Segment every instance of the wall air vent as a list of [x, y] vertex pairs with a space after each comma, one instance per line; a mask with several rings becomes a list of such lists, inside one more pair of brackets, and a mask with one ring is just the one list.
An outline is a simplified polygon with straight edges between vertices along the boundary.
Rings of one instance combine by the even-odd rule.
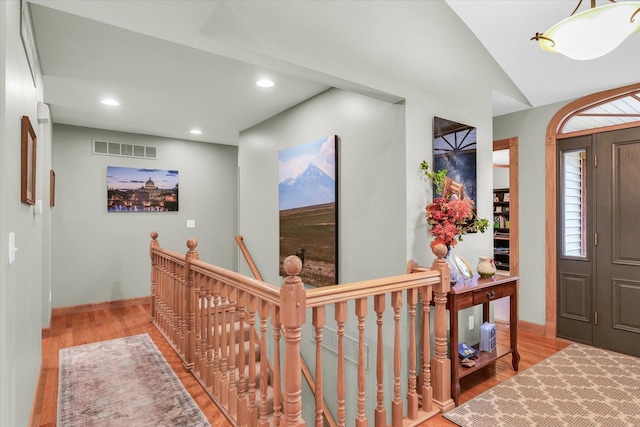
[[152, 146], [137, 145], [101, 140], [93, 140], [93, 154], [116, 156], [141, 158], [152, 159], [157, 159], [157, 148]]

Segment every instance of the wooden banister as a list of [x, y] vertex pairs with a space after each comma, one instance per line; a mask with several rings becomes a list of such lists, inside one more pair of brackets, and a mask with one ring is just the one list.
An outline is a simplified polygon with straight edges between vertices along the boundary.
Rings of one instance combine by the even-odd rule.
[[[362, 427], [375, 423], [375, 427], [417, 425], [440, 411], [446, 411], [453, 406], [450, 387], [451, 364], [447, 350], [446, 296], [449, 290], [450, 273], [443, 253], [436, 247], [437, 258], [429, 269], [410, 262], [407, 267], [407, 274], [320, 288], [305, 289], [300, 277], [301, 261], [297, 256], [289, 256], [283, 265], [287, 276], [280, 287], [199, 260], [194, 239], [189, 239], [185, 256], [160, 247], [155, 231], [150, 245], [152, 311], [151, 320], [224, 414], [237, 426], [297, 426], [354, 425]], [[303, 327], [312, 328], [316, 354], [304, 353], [312, 361], [311, 370], [304, 364], [300, 353]], [[337, 354], [336, 375], [323, 376], [323, 359], [326, 355], [325, 345]], [[367, 326], [375, 316], [376, 353], [366, 357]], [[303, 372], [315, 397], [310, 402], [303, 402], [302, 385]], [[328, 406], [323, 391], [335, 389], [336, 399]], [[375, 401], [368, 401], [366, 390], [375, 387], [367, 382], [375, 382], [376, 396]], [[347, 391], [347, 377], [356, 379], [357, 390]], [[357, 337], [349, 336], [349, 325], [357, 325]], [[303, 419], [303, 403], [306, 414], [313, 410], [313, 421]], [[328, 407], [336, 408], [337, 420], [332, 420]], [[402, 394], [402, 376], [407, 376], [406, 393]], [[334, 337], [323, 339], [335, 324]], [[430, 315], [433, 319], [434, 335], [430, 335]], [[374, 370], [367, 372], [367, 364], [375, 362]], [[253, 263], [252, 272], [260, 277]], [[356, 347], [350, 347], [351, 341], [357, 341]], [[272, 335], [266, 334], [271, 323]], [[431, 314], [431, 302], [436, 306]], [[385, 397], [385, 390], [393, 393]]]
[[263, 281], [263, 279], [246, 246], [244, 243], [244, 239], [242, 235], [237, 235], [235, 238], [242, 253], [253, 275], [258, 281]]

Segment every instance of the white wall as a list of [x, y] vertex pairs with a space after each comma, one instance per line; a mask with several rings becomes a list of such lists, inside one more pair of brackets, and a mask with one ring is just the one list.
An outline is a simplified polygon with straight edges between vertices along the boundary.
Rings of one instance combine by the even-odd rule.
[[[43, 259], [48, 253], [45, 215], [34, 215], [32, 206], [21, 203], [21, 118], [24, 114], [29, 117], [37, 137], [36, 198], [42, 200], [46, 212], [48, 204], [48, 172], [50, 168], [50, 140], [44, 126], [39, 125], [37, 119], [37, 103], [42, 100], [42, 83], [40, 73], [37, 78], [38, 88], [34, 87], [20, 36], [20, 1], [0, 1], [0, 204], [2, 211], [0, 218], [0, 426], [27, 426], [37, 383], [41, 351], [41, 328], [44, 323], [42, 297], [44, 293]], [[18, 250], [14, 264], [8, 264], [8, 232], [15, 232]]]
[[509, 168], [507, 167], [493, 167], [493, 184], [494, 188], [510, 188]]
[[[401, 273], [406, 269], [406, 260], [402, 250], [406, 237], [404, 219], [405, 204], [404, 149], [404, 107], [375, 100], [367, 97], [333, 89], [241, 133], [239, 161], [240, 169], [240, 231], [266, 282], [279, 283], [278, 268], [279, 251], [278, 236], [278, 150], [298, 146], [335, 133], [339, 138], [339, 262], [339, 282], [344, 283]], [[241, 262], [241, 271], [249, 274], [246, 263]]]
[[[237, 269], [237, 246], [234, 238], [237, 228], [237, 147], [175, 140], [142, 135], [54, 124], [53, 162], [56, 173], [56, 204], [53, 217], [53, 306], [58, 307], [125, 299], [149, 295], [150, 260], [148, 253], [151, 231], [158, 231], [160, 245], [180, 253], [187, 253], [186, 240], [192, 237], [197, 239], [200, 259], [233, 270]], [[106, 206], [107, 166], [179, 170], [179, 211], [154, 213], [109, 213]], [[139, 159], [92, 154], [92, 139], [156, 146], [157, 160]], [[195, 220], [196, 228], [186, 229], [187, 219]]]
[[494, 139], [499, 140], [517, 136], [519, 140], [519, 167], [520, 263], [519, 311], [520, 319], [541, 325], [545, 324], [545, 227], [545, 139], [547, 126], [555, 113], [567, 103], [557, 103], [516, 113], [501, 116], [494, 118]]

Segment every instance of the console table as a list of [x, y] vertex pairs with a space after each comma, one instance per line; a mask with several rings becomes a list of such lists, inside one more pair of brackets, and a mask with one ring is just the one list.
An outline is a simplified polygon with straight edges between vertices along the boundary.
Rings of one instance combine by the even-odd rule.
[[[471, 279], [461, 280], [451, 288], [447, 295], [447, 302], [446, 306], [449, 311], [450, 321], [450, 334], [451, 382], [452, 397], [457, 407], [460, 394], [460, 378], [468, 375], [504, 356], [512, 354], [512, 368], [517, 371], [520, 358], [517, 347], [518, 299], [518, 277], [512, 276], [496, 276], [489, 278], [482, 278], [477, 275]], [[490, 320], [489, 313], [489, 303], [494, 300], [508, 296], [510, 300], [510, 341], [508, 346], [498, 344], [492, 352], [478, 352], [478, 356], [475, 360], [475, 366], [469, 368], [461, 366], [461, 360], [458, 356], [458, 311], [480, 304], [483, 304], [483, 315], [482, 322]]]

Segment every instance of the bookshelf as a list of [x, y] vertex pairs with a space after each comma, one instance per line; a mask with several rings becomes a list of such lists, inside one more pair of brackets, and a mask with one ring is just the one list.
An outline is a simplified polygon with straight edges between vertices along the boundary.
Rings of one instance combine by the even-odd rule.
[[502, 270], [509, 270], [510, 244], [510, 228], [509, 215], [510, 195], [508, 187], [507, 188], [494, 189], [494, 200], [493, 204], [494, 218], [494, 262], [497, 269]]

